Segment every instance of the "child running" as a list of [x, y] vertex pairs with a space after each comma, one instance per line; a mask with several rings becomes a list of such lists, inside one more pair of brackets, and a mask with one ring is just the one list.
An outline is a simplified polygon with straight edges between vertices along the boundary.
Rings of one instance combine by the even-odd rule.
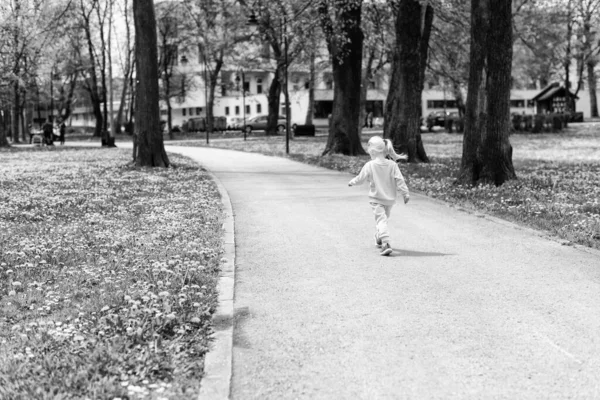
[[[376, 227], [375, 239], [377, 246], [381, 248], [381, 256], [389, 256], [392, 252], [387, 223], [392, 208], [396, 201], [397, 190], [402, 193], [405, 205], [410, 200], [409, 192], [396, 160], [408, 158], [403, 154], [399, 155], [395, 152], [391, 141], [374, 135], [368, 142], [368, 151], [372, 160], [366, 163], [358, 175], [347, 184], [353, 186], [368, 180], [370, 185], [369, 198], [371, 207], [375, 215]], [[393, 161], [386, 158], [391, 157]]]

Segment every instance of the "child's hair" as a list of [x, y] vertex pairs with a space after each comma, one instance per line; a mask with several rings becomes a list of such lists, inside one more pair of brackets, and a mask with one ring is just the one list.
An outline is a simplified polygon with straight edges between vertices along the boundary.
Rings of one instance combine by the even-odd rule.
[[391, 140], [387, 139], [383, 139], [378, 136], [374, 136], [369, 139], [368, 144], [368, 152], [372, 155], [376, 153], [379, 154], [384, 154], [382, 155], [392, 158], [395, 162], [399, 159], [407, 159], [407, 156], [404, 154], [397, 154], [394, 149]]

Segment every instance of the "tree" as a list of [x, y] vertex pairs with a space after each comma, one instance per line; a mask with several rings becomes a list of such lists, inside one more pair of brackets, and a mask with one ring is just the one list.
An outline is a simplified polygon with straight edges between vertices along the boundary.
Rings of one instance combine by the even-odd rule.
[[407, 154], [409, 162], [429, 161], [422, 142], [420, 132], [421, 96], [423, 88], [429, 41], [433, 20], [433, 7], [427, 3], [422, 5], [416, 0], [397, 0], [393, 3], [396, 14], [395, 28], [396, 38], [396, 45], [393, 56], [390, 84], [386, 105], [384, 127], [384, 136], [391, 139], [396, 150]]
[[135, 47], [137, 78], [137, 99], [135, 107], [135, 126], [136, 142], [138, 149], [136, 160], [137, 166], [168, 167], [170, 163], [165, 150], [160, 125], [159, 103], [157, 37], [153, 0], [133, 0], [133, 10], [135, 30]]
[[333, 109], [330, 123], [328, 140], [323, 155], [328, 154], [360, 155], [365, 153], [360, 141], [359, 127], [360, 109], [361, 100], [360, 93], [363, 44], [363, 33], [361, 29], [361, 22], [362, 0], [319, 0], [318, 9], [322, 27], [326, 40], [331, 59], [334, 86]]
[[[121, 12], [125, 27], [125, 42], [120, 46], [119, 57], [121, 68], [123, 72], [123, 85], [120, 98], [119, 108], [115, 120], [115, 124], [117, 127], [121, 127], [125, 118], [124, 111], [128, 92], [133, 90], [133, 85], [129, 84], [133, 80], [134, 66], [134, 61], [133, 56], [134, 52], [134, 48], [133, 44], [134, 38], [132, 37], [130, 24], [131, 18], [131, 10], [129, 0], [124, 0], [122, 5]], [[129, 107], [132, 108], [133, 106], [132, 102], [130, 101]]]
[[[172, 127], [172, 109], [171, 98], [176, 96], [181, 99], [185, 99], [186, 76], [175, 68], [181, 62], [186, 59], [185, 52], [187, 46], [186, 42], [189, 35], [184, 28], [183, 19], [183, 15], [184, 9], [177, 3], [166, 2], [161, 4], [157, 9], [158, 40], [159, 48], [159, 73], [162, 83], [162, 100], [166, 103], [167, 109], [167, 128], [170, 139], [174, 139]], [[181, 84], [173, 81], [177, 75]]]
[[471, 33], [470, 66], [463, 151], [460, 175], [458, 181], [468, 183], [492, 183], [498, 186], [511, 179], [517, 179], [512, 162], [512, 148], [509, 141], [509, 127], [511, 71], [512, 61], [512, 0], [472, 0], [471, 11]]
[[451, 0], [440, 5], [436, 10], [436, 17], [433, 24], [430, 42], [430, 53], [428, 59], [428, 67], [429, 79], [434, 82], [441, 82], [444, 87], [449, 83], [451, 92], [454, 96], [460, 117], [464, 118], [465, 108], [465, 101], [463, 93], [468, 81], [469, 61], [468, 57], [469, 51], [469, 20], [470, 16], [468, 0]]
[[242, 9], [249, 7], [244, 0], [240, 0], [235, 5], [229, 0], [183, 0], [189, 17], [190, 24], [187, 28], [190, 32], [194, 32], [199, 59], [203, 66], [205, 91], [206, 95], [206, 109], [207, 131], [212, 132], [215, 126], [213, 110], [216, 96], [215, 92], [221, 76], [222, 68], [228, 63], [233, 61], [232, 53], [238, 53], [239, 49], [235, 47], [240, 43], [248, 41], [251, 37], [246, 26], [246, 17]]
[[383, 69], [391, 63], [391, 56], [394, 42], [393, 37], [394, 31], [392, 13], [389, 12], [389, 7], [382, 3], [372, 2], [363, 4], [362, 28], [365, 38], [363, 45], [363, 66], [362, 70], [363, 74], [361, 80], [361, 99], [359, 125], [360, 129], [363, 125], [367, 111], [366, 103], [368, 91], [371, 81], [378, 76]]

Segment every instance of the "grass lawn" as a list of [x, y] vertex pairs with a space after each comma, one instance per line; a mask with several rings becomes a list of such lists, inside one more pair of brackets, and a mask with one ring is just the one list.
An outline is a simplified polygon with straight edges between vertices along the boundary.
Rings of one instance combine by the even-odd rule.
[[67, 148], [0, 149], [0, 399], [94, 399], [135, 398], [172, 399], [191, 398], [198, 393], [211, 329], [211, 317], [217, 302], [216, 285], [222, 248], [221, 238], [222, 214], [220, 197], [214, 184], [202, 169], [182, 156], [170, 155], [174, 169], [140, 169], [129, 165], [130, 150], [68, 149]]
[[[548, 232], [571, 242], [600, 249], [600, 123], [572, 124], [562, 133], [512, 135], [510, 139], [513, 146], [513, 160], [519, 180], [509, 182], [498, 188], [486, 186], [473, 187], [453, 184], [459, 167], [462, 148], [462, 135], [442, 133], [424, 133], [423, 138], [426, 150], [432, 162], [427, 164], [403, 164], [401, 168], [410, 188], [431, 196], [468, 209], [481, 211]], [[354, 174], [358, 173], [369, 157], [321, 156], [327, 137], [299, 137], [290, 142], [290, 158], [300, 161]], [[216, 135], [210, 142], [210, 146], [243, 151], [258, 152], [269, 155], [285, 156], [285, 142], [283, 137], [251, 137], [245, 142], [239, 138], [220, 138]], [[206, 146], [204, 140], [191, 141], [180, 141], [177, 145]], [[365, 149], [369, 135], [363, 135]]]

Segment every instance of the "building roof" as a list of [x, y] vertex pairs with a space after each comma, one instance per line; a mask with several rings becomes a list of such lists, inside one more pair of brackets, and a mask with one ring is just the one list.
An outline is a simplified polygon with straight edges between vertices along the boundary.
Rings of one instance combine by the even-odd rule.
[[550, 84], [541, 90], [537, 95], [532, 98], [533, 101], [542, 101], [547, 100], [555, 96], [559, 96], [564, 97], [568, 94], [570, 97], [578, 99], [578, 97], [566, 89], [558, 83], [556, 82]]

